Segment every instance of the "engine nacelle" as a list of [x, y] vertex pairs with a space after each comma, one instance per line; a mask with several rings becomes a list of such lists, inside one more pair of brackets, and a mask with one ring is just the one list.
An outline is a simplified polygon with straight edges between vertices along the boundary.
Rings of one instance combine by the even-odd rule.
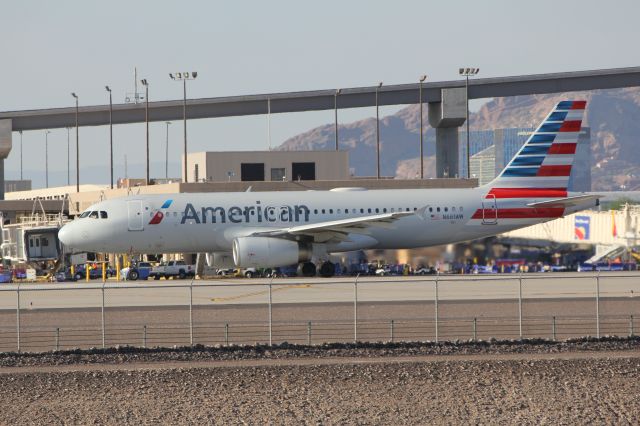
[[233, 242], [233, 258], [236, 266], [243, 268], [252, 267], [274, 267], [285, 266], [310, 261], [312, 252], [311, 244], [307, 243], [276, 238], [266, 237], [238, 237]]

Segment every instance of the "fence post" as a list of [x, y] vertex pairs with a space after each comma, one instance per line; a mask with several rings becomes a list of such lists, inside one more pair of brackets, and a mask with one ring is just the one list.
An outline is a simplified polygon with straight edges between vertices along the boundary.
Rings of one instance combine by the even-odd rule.
[[195, 278], [195, 277], [191, 280], [189, 288], [189, 324], [190, 342], [190, 346], [193, 346], [193, 282]]
[[597, 338], [600, 338], [600, 272], [599, 270], [596, 276], [596, 332]]
[[312, 324], [310, 320], [307, 324], [307, 345], [310, 346], [311, 344], [311, 336]]
[[272, 346], [273, 341], [272, 340], [273, 335], [272, 332], [273, 332], [272, 325], [273, 327], [272, 320], [272, 284], [273, 278], [272, 276], [268, 285], [268, 314], [269, 342], [269, 346]]
[[358, 309], [357, 311], [358, 303], [358, 292], [357, 288], [359, 276], [359, 272], [356, 276], [354, 283], [354, 343], [358, 342], [357, 341], [357, 334], [358, 314]]
[[16, 317], [17, 337], [17, 352], [20, 353], [21, 351], [21, 346], [20, 313], [20, 282], [18, 282], [17, 290], [16, 295], [17, 293]]
[[224, 335], [225, 341], [225, 345], [228, 346], [229, 344], [229, 325], [227, 322], [225, 325]]
[[55, 343], [55, 350], [58, 351], [59, 351], [59, 335], [60, 329], [58, 328], [56, 328]]
[[556, 318], [557, 317], [553, 316], [552, 320], [552, 333], [553, 341], [556, 341], [557, 334], [556, 333]]
[[633, 315], [630, 315], [629, 328], [630, 326], [630, 337], [633, 337], [634, 335], [634, 320]]
[[519, 339], [521, 340], [523, 339], [522, 318], [522, 272], [521, 270], [519, 277], [519, 288], [518, 305], [519, 327]]
[[394, 343], [394, 321], [393, 318], [390, 322], [390, 342]]
[[473, 340], [476, 341], [477, 341], [477, 318], [474, 317], [473, 320]]
[[147, 327], [145, 324], [143, 327], [143, 348], [146, 348], [147, 346]]
[[439, 319], [438, 302], [439, 298], [438, 294], [439, 274], [437, 271], [436, 275], [434, 291], [435, 290], [434, 298], [435, 316], [435, 342], [438, 343], [439, 341]]
[[101, 303], [101, 320], [102, 344], [102, 348], [105, 349], [105, 286], [106, 282], [104, 281], [103, 280], [101, 291], [102, 300]]

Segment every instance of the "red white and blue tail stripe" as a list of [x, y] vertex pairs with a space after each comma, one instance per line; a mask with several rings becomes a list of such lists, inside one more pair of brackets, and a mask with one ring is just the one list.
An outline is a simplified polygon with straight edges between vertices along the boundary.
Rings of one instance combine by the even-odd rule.
[[[512, 197], [516, 195], [527, 197], [529, 193], [536, 198], [548, 196], [553, 197], [558, 196], [559, 191], [566, 191], [576, 150], [582, 119], [587, 101], [563, 101], [558, 103], [552, 111], [532, 134], [520, 150], [501, 173], [489, 186], [495, 190], [498, 199], [498, 193]], [[511, 188], [521, 188], [518, 192], [510, 191]], [[548, 189], [548, 195], [544, 189]]]
[[[483, 206], [474, 213], [471, 219], [470, 224], [496, 224], [521, 226], [528, 223], [535, 223], [561, 217], [567, 213], [569, 194], [567, 188], [578, 141], [583, 116], [587, 101], [563, 101], [558, 103], [550, 113], [534, 132], [498, 177], [484, 187]], [[548, 203], [549, 199], [555, 202]]]

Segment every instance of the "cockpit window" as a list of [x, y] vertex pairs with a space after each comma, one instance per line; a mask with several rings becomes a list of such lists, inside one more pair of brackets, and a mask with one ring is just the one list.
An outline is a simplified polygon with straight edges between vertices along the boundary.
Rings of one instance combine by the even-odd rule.
[[79, 217], [80, 218], [84, 218], [88, 216], [91, 212], [90, 211], [86, 211], [82, 213]]
[[107, 212], [105, 211], [100, 211], [100, 218], [103, 219], [107, 219], [108, 217]]
[[91, 218], [98, 218], [98, 211], [92, 211], [89, 216]]

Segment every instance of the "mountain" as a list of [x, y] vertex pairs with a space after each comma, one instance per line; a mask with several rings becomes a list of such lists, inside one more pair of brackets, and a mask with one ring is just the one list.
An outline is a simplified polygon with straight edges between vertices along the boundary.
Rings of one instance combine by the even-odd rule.
[[[588, 101], [584, 125], [591, 126], [592, 152], [592, 190], [640, 189], [640, 148], [640, 88], [626, 88], [596, 91], [498, 98], [489, 101], [477, 112], [470, 115], [471, 130], [482, 130], [512, 127], [530, 127], [538, 124], [558, 101], [565, 99], [583, 99]], [[392, 115], [382, 118], [380, 122], [381, 157], [381, 175], [402, 178], [415, 178], [419, 172], [419, 105], [411, 105]], [[375, 176], [375, 118], [339, 125], [340, 148], [350, 150], [350, 166], [358, 176]], [[319, 150], [332, 149], [334, 145], [334, 128], [332, 122], [286, 140], [279, 148], [286, 150]], [[434, 151], [433, 140], [434, 130], [427, 126], [425, 107], [425, 142], [428, 138], [431, 143], [425, 143], [425, 176], [434, 177]]]

